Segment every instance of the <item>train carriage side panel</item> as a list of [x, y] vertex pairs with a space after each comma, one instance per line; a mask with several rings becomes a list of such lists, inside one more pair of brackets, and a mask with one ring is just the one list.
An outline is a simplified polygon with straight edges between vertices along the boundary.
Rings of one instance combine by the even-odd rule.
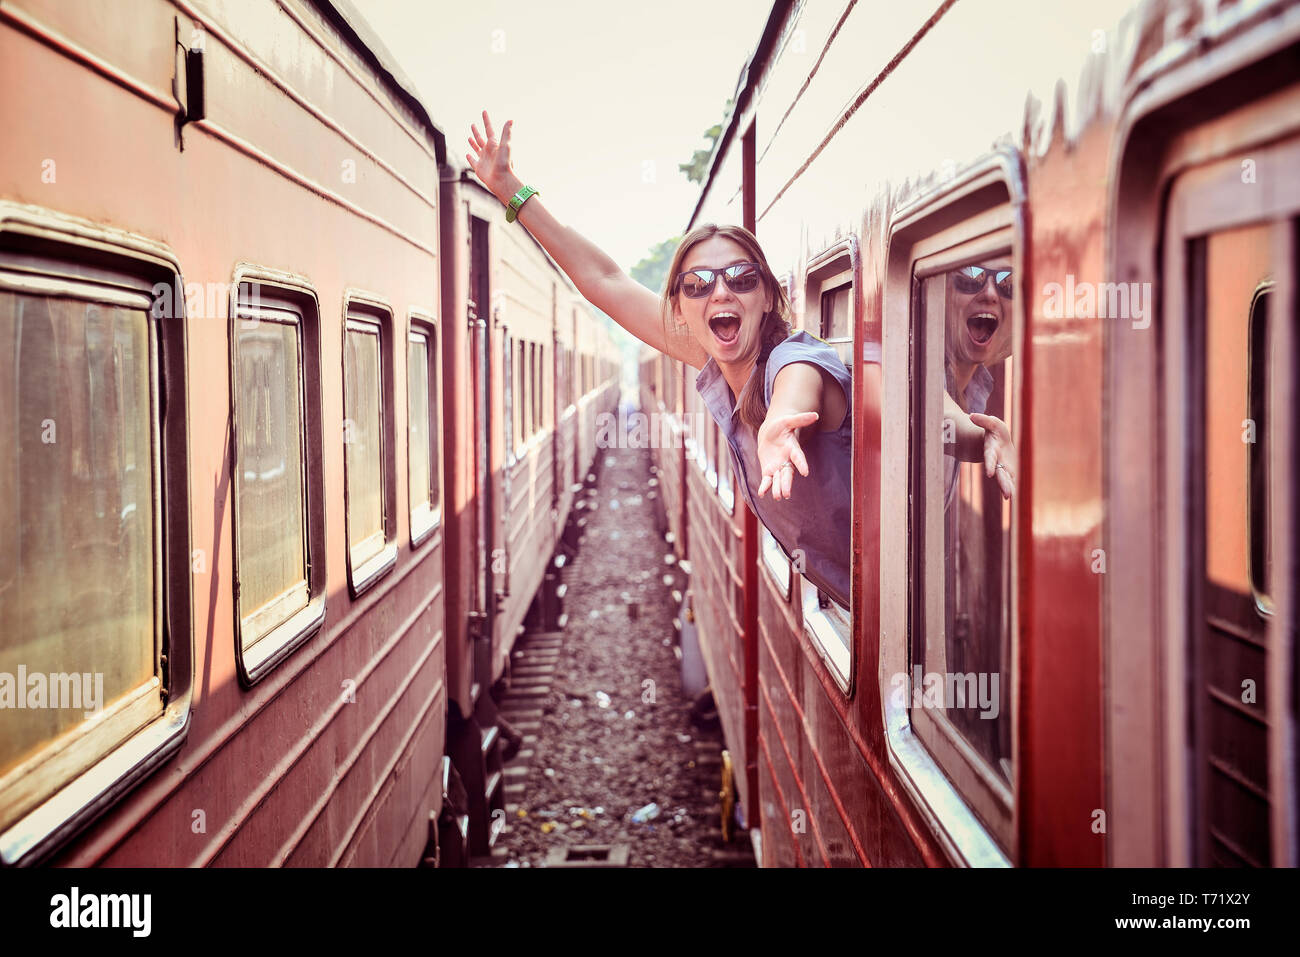
[[[411, 550], [407, 442], [392, 440], [407, 433], [407, 330], [410, 311], [437, 312], [436, 137], [356, 55], [338, 22], [308, 6], [251, 3], [236, 21], [204, 13], [184, 26], [205, 36], [208, 117], [181, 130], [185, 151], [179, 151], [169, 88], [174, 70], [175, 9], [162, 3], [141, 5], [129, 24], [63, 5], [34, 2], [0, 9], [0, 63], [12, 90], [33, 74], [46, 78], [47, 98], [5, 97], [0, 105], [9, 151], [0, 175], [0, 197], [147, 236], [174, 249], [186, 282], [200, 284], [187, 303], [190, 462], [166, 462], [165, 469], [188, 469], [193, 506], [194, 711], [180, 755], [114, 806], [55, 858], [63, 864], [414, 864], [423, 852], [441, 796], [436, 784], [445, 712], [440, 546], [437, 534]], [[301, 319], [313, 327], [320, 357], [307, 355], [307, 378], [319, 390], [321, 431], [305, 436], [327, 518], [311, 548], [312, 598], [326, 615], [317, 632], [245, 685], [237, 665], [231, 447], [231, 370], [229, 289], [240, 263], [302, 279], [319, 305]], [[382, 359], [386, 545], [395, 551], [393, 563], [357, 601], [349, 595], [343, 459], [343, 302], [347, 288], [375, 289], [393, 306]], [[286, 43], [303, 55], [281, 60], [271, 52]], [[48, 158], [59, 172], [42, 184], [39, 173]], [[51, 113], [50, 98], [69, 106]]]

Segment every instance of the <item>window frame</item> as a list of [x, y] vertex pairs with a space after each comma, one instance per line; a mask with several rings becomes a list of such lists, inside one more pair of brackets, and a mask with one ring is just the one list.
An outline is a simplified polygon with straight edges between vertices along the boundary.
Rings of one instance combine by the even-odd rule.
[[[1013, 302], [1013, 355], [1024, 356], [1024, 267], [1027, 193], [1020, 154], [1012, 147], [1002, 147], [983, 157], [935, 190], [923, 194], [897, 212], [888, 234], [881, 351], [884, 370], [899, 369], [898, 374], [883, 373], [884, 407], [909, 410], [907, 416], [883, 415], [881, 423], [881, 502], [907, 500], [912, 493], [912, 349], [915, 263], [946, 251], [962, 249], [953, 264], [985, 251], [973, 244], [995, 232], [1008, 237], [986, 245], [990, 248], [1011, 248], [1016, 286]], [[878, 683], [888, 759], [904, 790], [927, 821], [947, 855], [956, 863], [972, 866], [1008, 866], [1018, 856], [1017, 825], [1020, 804], [1014, 781], [1020, 767], [1018, 722], [1019, 588], [1013, 572], [1009, 614], [1011, 633], [1010, 680], [1001, 683], [1010, 690], [1013, 772], [1009, 820], [998, 830], [1006, 839], [1005, 848], [994, 836], [912, 726], [910, 707], [895, 679], [910, 677], [916, 588], [912, 573], [912, 508], [898, 516], [882, 506], [880, 517], [880, 554], [906, 554], [910, 558], [898, 568], [881, 563]], [[1013, 511], [1011, 568], [1018, 568], [1019, 509]], [[1023, 361], [1014, 365], [1012, 395], [1023, 397]], [[1015, 415], [1013, 438], [1021, 448], [1024, 414]]]
[[[1280, 311], [1281, 295], [1276, 278], [1262, 283], [1255, 289], [1247, 312], [1248, 386], [1247, 404], [1249, 417], [1256, 425], [1257, 442], [1247, 452], [1247, 489], [1248, 574], [1252, 597], [1258, 614], [1271, 618], [1276, 614], [1275, 596], [1268, 588], [1276, 589], [1276, 582], [1265, 582], [1257, 553], [1262, 549], [1266, 558], [1270, 550], [1271, 523], [1257, 519], [1255, 500], [1256, 476], [1261, 470], [1266, 481], [1275, 469], [1276, 456], [1271, 444], [1267, 448], [1268, 460], [1259, 451], [1260, 436], [1266, 436], [1272, 424], [1267, 415], [1270, 397], [1268, 393], [1270, 353], [1268, 346], [1270, 324], [1277, 320], [1269, 312]], [[1263, 410], [1257, 409], [1257, 397], [1262, 391]], [[1262, 380], [1262, 389], [1257, 386], [1257, 379]], [[1271, 502], [1265, 502], [1266, 507], [1272, 510]]]
[[[843, 606], [804, 575], [799, 573], [799, 608], [804, 638], [811, 644], [842, 694], [848, 699], [855, 691], [855, 674], [858, 655], [855, 647], [852, 609]], [[844, 339], [824, 340], [822, 297], [847, 285], [850, 291], [849, 333], [850, 357], [852, 361], [861, 318], [858, 291], [860, 287], [861, 268], [858, 239], [852, 234], [810, 258], [805, 274], [803, 303], [816, 303], [816, 313], [804, 312], [801, 327], [832, 346]], [[851, 380], [846, 415], [851, 415], [855, 389], [854, 363], [846, 362]], [[854, 462], [858, 439], [854, 430], [850, 460]], [[853, 535], [856, 524], [851, 517], [849, 535]], [[856, 514], [857, 502], [851, 502], [851, 516]], [[816, 333], [808, 328], [810, 321], [816, 321]], [[851, 568], [850, 581], [856, 570]]]
[[344, 404], [342, 426], [349, 418], [346, 402], [348, 380], [347, 363], [347, 338], [349, 332], [370, 325], [378, 330], [378, 403], [380, 441], [381, 527], [382, 541], [378, 550], [357, 563], [352, 550], [360, 543], [352, 542], [349, 518], [351, 501], [347, 464], [346, 444], [343, 444], [345, 554], [350, 595], [355, 601], [395, 567], [397, 554], [396, 531], [396, 486], [394, 418], [395, 401], [394, 388], [393, 310], [386, 300], [372, 293], [350, 289], [345, 293], [341, 337], [340, 369]]
[[783, 600], [788, 603], [791, 599], [793, 580], [791, 563], [770, 531], [759, 523], [761, 529], [760, 546], [764, 566]]
[[[957, 784], [965, 800], [987, 824], [987, 830], [998, 831], [1005, 846], [1011, 842], [1013, 787], [998, 777], [947, 716], [922, 708], [911, 718], [917, 735], [946, 776]], [[913, 260], [914, 296], [918, 294], [920, 284], [979, 258], [1001, 257], [1014, 258], [1014, 231], [1007, 226]], [[915, 586], [909, 640], [916, 642], [915, 628], [928, 628], [934, 618], [943, 619], [942, 601], [935, 597], [944, 593], [934, 583], [945, 580], [947, 569], [942, 548], [928, 548], [923, 556], [910, 555], [913, 583], [920, 577], [927, 585]], [[1007, 610], [1007, 626], [1014, 644], [1018, 592], [1016, 574], [1017, 512], [1012, 508], [1005, 569], [1011, 605]], [[924, 540], [944, 542], [947, 508], [936, 508], [932, 517], [929, 502], [942, 501], [942, 491], [936, 500], [928, 487], [925, 495], [914, 489], [913, 498], [925, 516]], [[926, 301], [925, 330], [912, 341], [926, 343], [928, 365], [930, 343], [944, 343], [946, 335], [946, 299], [941, 303]], [[938, 450], [938, 483], [943, 486], [942, 472], [946, 467], [941, 442], [934, 440], [928, 410], [926, 428], [918, 429], [913, 419], [912, 435], [932, 436], [929, 442], [918, 450], [923, 455]], [[1020, 410], [1013, 406], [1008, 417], [1017, 448], [1021, 447]], [[1019, 363], [1012, 364], [1012, 402], [1019, 402]], [[937, 374], [939, 390], [944, 389], [942, 358], [926, 374]], [[1016, 310], [1023, 283], [1017, 277], [1012, 322], [1020, 322]], [[915, 468], [918, 448], [914, 443], [909, 451], [909, 463]], [[932, 380], [922, 384], [928, 395], [933, 395]], [[1008, 687], [1012, 679], [1006, 675], [1000, 686]], [[1006, 719], [1014, 724], [1015, 712], [1013, 708]], [[1014, 660], [1006, 663], [1014, 673]], [[915, 619], [924, 614], [924, 625]], [[913, 353], [914, 363], [923, 358]]]
[[228, 333], [230, 441], [232, 521], [232, 573], [235, 584], [233, 606], [236, 668], [243, 687], [251, 688], [321, 628], [325, 617], [327, 589], [323, 505], [325, 499], [322, 451], [319, 304], [315, 290], [302, 277], [243, 262], [235, 267], [232, 290], [247, 284], [258, 289], [257, 304], [297, 314], [298, 364], [297, 386], [301, 408], [299, 419], [304, 518], [304, 567], [308, 602], [245, 644], [244, 637], [245, 622], [239, 594], [239, 484], [233, 476], [239, 466], [238, 335], [244, 312], [231, 296]]
[[[442, 524], [443, 487], [442, 472], [444, 453], [442, 446], [441, 347], [438, 322], [430, 311], [411, 309], [408, 314], [407, 345], [407, 456], [408, 516], [411, 545], [413, 549], [423, 545]], [[424, 336], [428, 366], [426, 381], [429, 387], [430, 492], [437, 491], [437, 503], [422, 502], [415, 504], [410, 481], [410, 345], [413, 338]], [[418, 507], [428, 505], [425, 515], [418, 512]]]
[[[172, 315], [160, 315], [153, 293], [160, 282], [178, 293], [185, 289], [178, 257], [164, 244], [120, 230], [32, 206], [0, 201], [0, 265], [30, 291], [56, 296], [91, 286], [109, 295], [138, 293], [150, 302], [146, 309], [150, 349], [151, 457], [154, 474], [154, 576], [156, 595], [154, 646], [157, 686], [162, 699], [158, 713], [109, 744], [86, 768], [67, 774], [60, 784], [0, 832], [0, 866], [39, 864], [97, 819], [177, 754], [187, 738], [192, 710], [193, 642], [188, 423], [187, 336], [183, 294], [174, 295]], [[47, 752], [40, 765], [55, 758]]]

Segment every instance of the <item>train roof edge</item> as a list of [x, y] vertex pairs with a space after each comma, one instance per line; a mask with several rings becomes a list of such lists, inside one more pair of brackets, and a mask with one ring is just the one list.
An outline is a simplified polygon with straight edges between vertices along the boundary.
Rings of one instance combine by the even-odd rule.
[[362, 14], [349, 0], [307, 0], [340, 34], [372, 68], [391, 94], [410, 111], [416, 121], [426, 127], [433, 140], [438, 164], [448, 163], [444, 130], [433, 120], [417, 93], [417, 86], [398, 66], [396, 57], [390, 52]]

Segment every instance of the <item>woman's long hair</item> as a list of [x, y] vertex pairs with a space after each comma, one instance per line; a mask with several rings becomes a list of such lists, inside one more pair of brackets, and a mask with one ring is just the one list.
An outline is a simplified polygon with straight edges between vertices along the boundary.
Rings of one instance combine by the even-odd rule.
[[757, 361], [757, 373], [751, 376], [736, 401], [741, 421], [757, 430], [766, 417], [767, 407], [763, 394], [766, 364], [772, 349], [789, 337], [791, 308], [789, 298], [784, 287], [773, 274], [755, 236], [745, 228], [738, 226], [720, 226], [711, 223], [698, 226], [682, 239], [671, 262], [662, 296], [663, 314], [667, 334], [671, 334], [674, 324], [669, 319], [677, 314], [677, 278], [691, 249], [701, 242], [717, 236], [731, 240], [746, 250], [746, 254], [760, 266], [761, 280], [774, 306], [763, 316], [760, 334], [760, 351]]

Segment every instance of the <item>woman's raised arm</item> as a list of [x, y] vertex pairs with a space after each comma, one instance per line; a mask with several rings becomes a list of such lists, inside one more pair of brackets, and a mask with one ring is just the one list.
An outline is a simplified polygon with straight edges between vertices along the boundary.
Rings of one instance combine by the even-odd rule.
[[[583, 296], [644, 343], [676, 359], [698, 368], [703, 366], [709, 357], [691, 336], [668, 336], [662, 319], [659, 297], [625, 274], [607, 254], [575, 230], [560, 223], [541, 202], [540, 195], [535, 195], [524, 204], [517, 217], [570, 278]], [[474, 124], [469, 142], [473, 152], [466, 154], [468, 163], [483, 183], [504, 205], [525, 185], [514, 172], [510, 160], [510, 139], [513, 121], [506, 121], [498, 141], [487, 113], [483, 111], [483, 132]]]

